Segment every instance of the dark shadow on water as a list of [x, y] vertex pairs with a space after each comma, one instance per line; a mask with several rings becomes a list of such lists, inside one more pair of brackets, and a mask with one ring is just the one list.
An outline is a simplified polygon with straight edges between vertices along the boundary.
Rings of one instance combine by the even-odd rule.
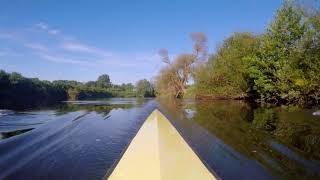
[[320, 118], [312, 116], [312, 110], [293, 107], [264, 107], [248, 104], [241, 101], [177, 101], [159, 100], [163, 109], [171, 118], [172, 123], [177, 127], [188, 141], [211, 168], [216, 170], [219, 175], [223, 178], [230, 179], [268, 179], [272, 178], [291, 179], [316, 179], [320, 178]]
[[13, 131], [7, 132], [1, 132], [0, 135], [0, 140], [3, 139], [9, 138], [15, 136], [19, 135], [32, 130], [34, 128], [29, 128], [31, 129], [25, 129]]

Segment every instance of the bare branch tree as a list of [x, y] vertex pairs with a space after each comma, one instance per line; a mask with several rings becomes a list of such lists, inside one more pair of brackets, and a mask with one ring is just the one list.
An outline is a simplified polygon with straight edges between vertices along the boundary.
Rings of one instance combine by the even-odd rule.
[[158, 51], [160, 52], [158, 52], [163, 62], [167, 64], [171, 64], [168, 53], [168, 50], [164, 48], [163, 48]]
[[160, 49], [159, 54], [163, 62], [169, 65], [162, 70], [158, 76], [156, 85], [158, 93], [167, 94], [171, 94], [177, 98], [182, 98], [186, 91], [187, 85], [188, 80], [189, 80], [192, 73], [192, 66], [197, 62], [202, 59], [206, 58], [207, 54], [207, 36], [203, 33], [197, 33], [193, 32], [195, 33], [191, 33], [191, 38], [194, 42], [194, 52], [190, 54], [181, 54], [171, 62], [169, 58], [167, 49]]
[[194, 42], [194, 50], [195, 56], [201, 55], [201, 57], [203, 57], [207, 55], [208, 44], [208, 40], [206, 35], [204, 33], [200, 32], [192, 32], [190, 36], [191, 36], [191, 38]]

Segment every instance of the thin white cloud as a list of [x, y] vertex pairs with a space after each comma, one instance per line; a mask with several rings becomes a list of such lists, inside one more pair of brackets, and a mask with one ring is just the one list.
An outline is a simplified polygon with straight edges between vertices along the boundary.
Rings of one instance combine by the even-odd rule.
[[57, 63], [71, 64], [78, 65], [90, 66], [94, 66], [96, 65], [95, 63], [91, 63], [87, 61], [78, 60], [74, 59], [67, 58], [59, 56], [46, 54], [42, 53], [39, 53], [39, 56], [49, 61]]
[[43, 30], [47, 30], [48, 29], [48, 25], [44, 23], [40, 22], [40, 23], [35, 24], [35, 28], [36, 27]]
[[[50, 48], [43, 43], [35, 42], [34, 39], [30, 39], [36, 34], [29, 34], [31, 33], [36, 33], [32, 31], [20, 32], [21, 37], [16, 35], [16, 34], [4, 32], [3, 34], [0, 30], [0, 38], [4, 38], [13, 40], [22, 45], [32, 50], [34, 54], [41, 53], [56, 54], [58, 50], [61, 53], [57, 55], [70, 55], [76, 59], [79, 57], [83, 57], [84, 53], [87, 58], [97, 62], [101, 62], [100, 64], [112, 65], [114, 66], [118, 65], [124, 67], [137, 67], [142, 64], [158, 61], [159, 57], [154, 53], [134, 53], [116, 52], [112, 52], [93, 46], [87, 44], [74, 39], [69, 36], [62, 33], [58, 30], [52, 29], [49, 24], [42, 22], [33, 25], [34, 28], [44, 31], [50, 34], [55, 34], [60, 33], [59, 36], [54, 36], [54, 43], [50, 44]], [[65, 61], [68, 62], [73, 62], [71, 61]]]
[[45, 52], [49, 51], [49, 48], [43, 45], [44, 44], [34, 43], [26, 43], [25, 46], [31, 49], [40, 51]]
[[64, 42], [61, 47], [65, 50], [76, 52], [94, 53], [98, 52], [97, 51], [97, 49], [81, 43], [69, 42]]
[[77, 42], [76, 42], [67, 41], [62, 43], [61, 48], [67, 51], [83, 53], [88, 53], [95, 56], [102, 57], [107, 57], [114, 56], [114, 54], [98, 48], [96, 47], [91, 46], [83, 43]]
[[[41, 22], [33, 25], [31, 29], [24, 30], [22, 29], [16, 32], [6, 31], [0, 31], [0, 38], [5, 38], [11, 40], [21, 46], [21, 45], [29, 49], [31, 53], [39, 58], [39, 60], [43, 60], [54, 63], [74, 65], [93, 68], [98, 71], [104, 69], [112, 72], [116, 71], [125, 75], [127, 71], [145, 72], [144, 70], [155, 70], [159, 69], [160, 59], [156, 52], [125, 52], [109, 51], [102, 48], [90, 45], [68, 35], [57, 29], [53, 29], [49, 24]], [[42, 31], [46, 33], [38, 33]]]
[[67, 58], [60, 55], [55, 54], [41, 53], [37, 53], [37, 55], [46, 60], [52, 62], [57, 63], [68, 64], [94, 67], [106, 67], [125, 68], [130, 68], [135, 69], [142, 68], [148, 68], [152, 67], [152, 64], [145, 62], [140, 61], [126, 62], [118, 59], [114, 59], [112, 58], [104, 60], [100, 60], [95, 58], [91, 58], [86, 60], [80, 60], [80, 58], [72, 57], [74, 58]]
[[0, 39], [5, 39], [15, 41], [19, 40], [18, 35], [12, 32], [4, 32], [0, 31]]
[[48, 34], [55, 35], [59, 34], [61, 31], [58, 29], [51, 28], [48, 24], [41, 22], [34, 25], [35, 28], [36, 26], [36, 28], [44, 31], [48, 33]]
[[52, 29], [48, 31], [49, 34], [56, 35], [60, 33], [60, 30], [54, 29]]

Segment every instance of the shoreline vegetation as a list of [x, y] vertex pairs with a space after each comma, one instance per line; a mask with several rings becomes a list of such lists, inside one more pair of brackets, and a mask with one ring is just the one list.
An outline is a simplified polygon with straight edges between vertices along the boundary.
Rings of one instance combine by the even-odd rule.
[[[157, 96], [168, 96], [176, 98], [191, 97], [198, 99], [244, 99], [260, 103], [269, 103], [278, 105], [287, 104], [292, 104], [315, 105], [320, 103], [320, 13], [319, 8], [315, 4], [311, 7], [298, 1], [284, 1], [283, 5], [278, 9], [272, 21], [263, 33], [259, 34], [254, 34], [250, 32], [236, 32], [229, 36], [219, 45], [214, 54], [207, 55], [208, 41], [205, 33], [192, 33], [190, 38], [194, 41], [193, 52], [188, 54], [182, 54], [171, 60], [167, 49], [160, 49], [159, 54], [166, 65], [160, 72], [155, 79], [155, 88]], [[192, 86], [188, 83], [192, 79]]]
[[193, 42], [193, 52], [182, 54], [171, 60], [167, 49], [160, 49], [159, 54], [166, 66], [162, 68], [152, 83], [145, 79], [139, 81], [134, 85], [130, 83], [118, 85], [112, 84], [107, 74], [99, 76], [97, 80], [84, 83], [70, 80], [57, 80], [52, 82], [35, 78], [27, 78], [16, 72], [9, 73], [0, 69], [0, 108], [29, 108], [37, 106], [44, 106], [67, 100], [79, 100], [99, 98], [122, 97], [150, 97], [191, 98], [203, 100], [219, 100], [224, 99], [245, 100], [258, 103], [268, 103], [278, 105], [296, 104], [305, 105], [320, 105], [320, 11], [316, 5], [310, 7], [298, 1], [284, 1], [283, 5], [278, 9], [272, 21], [263, 33], [259, 34], [248, 32], [235, 32], [224, 40], [217, 48], [214, 54], [208, 54], [208, 39], [204, 33], [191, 33], [191, 38]]
[[40, 80], [37, 78], [27, 78], [16, 72], [8, 73], [3, 70], [0, 70], [0, 108], [13, 109], [24, 109], [36, 107], [52, 105], [59, 102], [69, 100], [79, 100], [100, 98], [123, 97], [154, 97], [154, 90], [152, 85], [147, 79], [140, 80], [134, 85], [130, 83], [118, 85], [112, 84], [108, 75], [106, 74], [99, 76], [97, 80], [84, 83], [75, 81], [65, 80], [58, 80], [52, 81]]

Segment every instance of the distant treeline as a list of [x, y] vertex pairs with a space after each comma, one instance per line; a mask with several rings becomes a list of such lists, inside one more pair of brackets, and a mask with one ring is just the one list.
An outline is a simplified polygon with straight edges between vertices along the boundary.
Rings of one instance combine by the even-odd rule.
[[[251, 99], [260, 102], [268, 102], [278, 104], [305, 103], [312, 104], [316, 104], [320, 102], [320, 13], [316, 6], [311, 7], [294, 1], [285, 1], [281, 8], [277, 12], [273, 20], [269, 25], [264, 33], [258, 35], [248, 32], [237, 32], [226, 38], [213, 55], [206, 56], [207, 40], [204, 34], [198, 34], [196, 38], [192, 37], [195, 43], [193, 53], [180, 55], [172, 62], [168, 60], [167, 52], [162, 50], [160, 53], [164, 62], [170, 64], [162, 70], [156, 79], [155, 87], [158, 94], [163, 95], [170, 94], [176, 97], [182, 97], [185, 95], [191, 95], [200, 98], [242, 98]], [[193, 78], [194, 85], [187, 86], [187, 79]]]
[[76, 82], [78, 81], [60, 80], [52, 81], [40, 80], [37, 78], [27, 78], [16, 72], [8, 73], [3, 70], [0, 70], [0, 108], [29, 108], [37, 106], [44, 106], [67, 100], [75, 100], [99, 98], [120, 97], [153, 97], [154, 95], [153, 85], [148, 80], [144, 79], [137, 82], [135, 86], [131, 83], [119, 85], [112, 84], [108, 75], [105, 74], [100, 76], [96, 81], [90, 81], [86, 83]]

